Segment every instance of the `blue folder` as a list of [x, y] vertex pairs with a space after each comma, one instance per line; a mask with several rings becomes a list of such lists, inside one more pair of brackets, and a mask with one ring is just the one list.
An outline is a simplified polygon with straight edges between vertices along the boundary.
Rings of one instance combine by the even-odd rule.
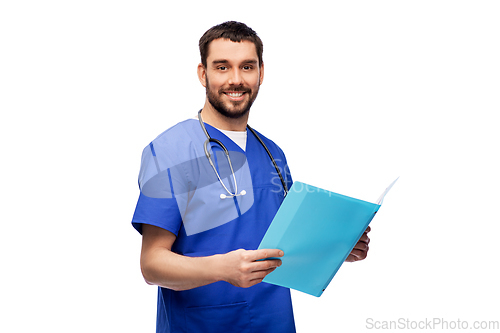
[[395, 180], [387, 189], [376, 204], [360, 200], [325, 190], [300, 182], [295, 182], [283, 202], [260, 244], [259, 249], [282, 249], [285, 255], [281, 259], [283, 264], [273, 272], [267, 275], [263, 281], [269, 283], [297, 290], [318, 297], [322, 294], [353, 248], [379, 209], [385, 195], [395, 182]]

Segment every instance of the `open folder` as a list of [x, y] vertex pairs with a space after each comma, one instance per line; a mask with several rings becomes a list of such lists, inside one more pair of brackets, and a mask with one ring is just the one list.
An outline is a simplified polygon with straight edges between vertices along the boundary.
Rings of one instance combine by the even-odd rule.
[[325, 190], [300, 182], [295, 182], [284, 200], [260, 244], [259, 249], [282, 249], [285, 255], [281, 258], [282, 265], [266, 276], [263, 281], [269, 283], [298, 290], [317, 297], [321, 295], [358, 241], [381, 206], [384, 197], [397, 180], [397, 178], [384, 192], [376, 203], [371, 203]]

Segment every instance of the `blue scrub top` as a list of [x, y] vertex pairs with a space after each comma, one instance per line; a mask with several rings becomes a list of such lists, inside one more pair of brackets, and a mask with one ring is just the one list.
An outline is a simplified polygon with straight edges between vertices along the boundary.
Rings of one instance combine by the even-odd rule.
[[[220, 200], [220, 194], [227, 194], [205, 156], [203, 145], [206, 139], [198, 120], [190, 119], [176, 125], [161, 134], [144, 149], [139, 177], [140, 197], [131, 223], [141, 233], [143, 224], [150, 224], [166, 229], [177, 236], [172, 248], [173, 252], [186, 256], [199, 257], [225, 253], [239, 249], [256, 250], [284, 198], [283, 189], [278, 175], [266, 151], [251, 132], [247, 130], [247, 144], [245, 152], [223, 133], [206, 123], [206, 128], [211, 137], [220, 140], [228, 149], [233, 167], [239, 192], [245, 189], [246, 195]], [[289, 289], [265, 283], [261, 283], [249, 288], [239, 288], [225, 282], [219, 282], [185, 291], [175, 291], [160, 287], [158, 293], [157, 332], [253, 332], [266, 333], [295, 332], [291, 300]], [[234, 191], [234, 181], [227, 161], [221, 149], [215, 144], [211, 144], [211, 153], [223, 181], [230, 191]], [[258, 133], [272, 154], [289, 188], [293, 183], [283, 152], [276, 144]]]

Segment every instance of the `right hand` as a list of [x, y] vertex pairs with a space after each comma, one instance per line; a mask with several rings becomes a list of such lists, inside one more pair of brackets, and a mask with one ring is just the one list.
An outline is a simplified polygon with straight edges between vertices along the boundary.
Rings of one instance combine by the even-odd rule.
[[277, 259], [264, 260], [260, 261], [259, 260], [272, 257], [276, 258], [284, 255], [283, 251], [276, 249], [247, 250], [240, 249], [221, 255], [222, 280], [223, 280], [237, 287], [247, 288], [259, 283], [271, 272], [281, 265], [281, 260]]

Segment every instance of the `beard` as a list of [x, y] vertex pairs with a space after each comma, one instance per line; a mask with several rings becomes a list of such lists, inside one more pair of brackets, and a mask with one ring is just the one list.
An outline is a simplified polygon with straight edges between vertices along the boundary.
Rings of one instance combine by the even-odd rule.
[[[248, 87], [242, 86], [233, 86], [223, 87], [216, 91], [210, 88], [209, 80], [207, 75], [206, 80], [206, 95], [209, 102], [215, 110], [225, 117], [235, 119], [240, 118], [246, 115], [249, 111], [258, 94], [259, 88], [254, 91]], [[246, 96], [248, 94], [250, 97], [241, 101], [228, 101], [224, 102], [222, 99], [225, 91], [243, 92]]]

